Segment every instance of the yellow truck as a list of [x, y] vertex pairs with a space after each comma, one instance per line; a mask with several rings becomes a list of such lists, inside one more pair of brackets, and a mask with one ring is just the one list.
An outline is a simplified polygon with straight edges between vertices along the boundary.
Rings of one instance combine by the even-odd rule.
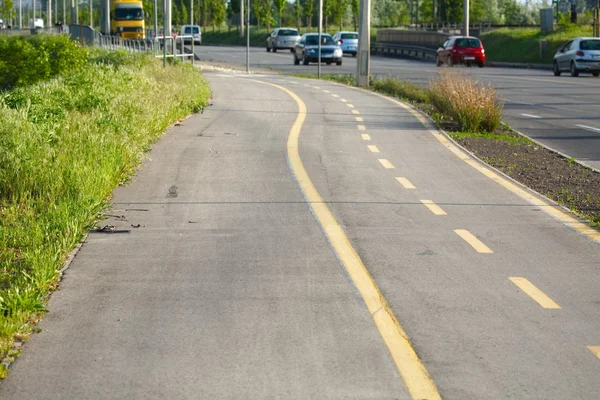
[[127, 39], [145, 39], [145, 34], [144, 13], [142, 1], [140, 0], [111, 0], [111, 35], [120, 36]]

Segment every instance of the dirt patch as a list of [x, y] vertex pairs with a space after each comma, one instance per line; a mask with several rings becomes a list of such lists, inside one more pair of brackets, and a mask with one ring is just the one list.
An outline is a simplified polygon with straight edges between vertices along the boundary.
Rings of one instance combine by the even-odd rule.
[[465, 134], [454, 132], [448, 132], [456, 141], [487, 163], [503, 172], [514, 179], [568, 208], [579, 216], [589, 219], [592, 225], [600, 227], [600, 173], [576, 163], [573, 159], [566, 158], [543, 147], [512, 131], [506, 129], [492, 134], [481, 135], [477, 134]]

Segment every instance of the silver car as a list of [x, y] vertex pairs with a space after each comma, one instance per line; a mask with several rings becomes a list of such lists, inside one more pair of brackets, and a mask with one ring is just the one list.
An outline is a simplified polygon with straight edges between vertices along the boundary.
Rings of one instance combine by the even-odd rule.
[[279, 49], [289, 49], [293, 51], [295, 44], [300, 40], [300, 36], [297, 29], [293, 28], [275, 28], [267, 37], [266, 49], [269, 53], [272, 49], [275, 53]]
[[570, 71], [571, 76], [576, 77], [582, 72], [589, 72], [597, 78], [600, 74], [600, 38], [586, 37], [576, 38], [568, 42], [561, 48], [558, 51], [554, 57], [553, 66], [554, 76], [560, 76], [562, 71]]
[[358, 32], [345, 31], [341, 31], [334, 34], [333, 39], [338, 42], [343, 52], [347, 54], [351, 54], [356, 57], [358, 49]]

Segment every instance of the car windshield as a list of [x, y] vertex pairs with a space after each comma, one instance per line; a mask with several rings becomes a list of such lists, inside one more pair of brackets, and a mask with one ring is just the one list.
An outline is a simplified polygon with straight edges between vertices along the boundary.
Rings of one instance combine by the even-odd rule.
[[[322, 35], [321, 38], [321, 44], [324, 45], [331, 45], [335, 44], [335, 43], [332, 37], [328, 35]], [[318, 36], [316, 35], [310, 35], [312, 36], [307, 36], [305, 40], [306, 41], [306, 45], [318, 45]]]
[[478, 39], [468, 38], [458, 38], [460, 39], [456, 39], [455, 45], [458, 47], [463, 47], [476, 48], [480, 47], [480, 43]]
[[582, 40], [580, 43], [580, 49], [583, 50], [596, 50], [600, 51], [600, 40]]
[[289, 29], [281, 29], [278, 31], [278, 35], [281, 36], [298, 36], [298, 32], [297, 30]]
[[117, 3], [114, 16], [115, 20], [143, 20], [143, 11], [141, 6], [118, 4]]
[[341, 39], [358, 39], [358, 34], [356, 33], [345, 33], [341, 34]]

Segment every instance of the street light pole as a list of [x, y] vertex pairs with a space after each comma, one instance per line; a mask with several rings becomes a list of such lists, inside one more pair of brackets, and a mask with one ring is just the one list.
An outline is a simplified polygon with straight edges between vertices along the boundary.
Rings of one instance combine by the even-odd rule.
[[241, 28], [239, 33], [239, 37], [242, 38], [244, 37], [244, 28], [245, 24], [244, 19], [244, 0], [240, 0], [240, 21], [239, 25]]
[[[247, 0], [246, 21], [246, 55], [246, 73], [250, 74], [250, 0]], [[243, 20], [243, 14], [242, 16], [242, 22]], [[243, 26], [243, 21], [242, 24]]]
[[463, 0], [463, 35], [465, 36], [469, 36], [469, 0]]
[[92, 29], [93, 27], [93, 0], [88, 0], [89, 2], [89, 24]]
[[321, 43], [322, 37], [321, 39], [322, 31], [322, 22], [323, 4], [323, 0], [319, 0], [319, 15], [318, 20], [319, 18], [318, 25], [318, 79], [321, 79]]
[[359, 44], [357, 62], [356, 82], [357, 86], [365, 87], [369, 87], [370, 65], [370, 0], [361, 0], [360, 3], [359, 32]]

